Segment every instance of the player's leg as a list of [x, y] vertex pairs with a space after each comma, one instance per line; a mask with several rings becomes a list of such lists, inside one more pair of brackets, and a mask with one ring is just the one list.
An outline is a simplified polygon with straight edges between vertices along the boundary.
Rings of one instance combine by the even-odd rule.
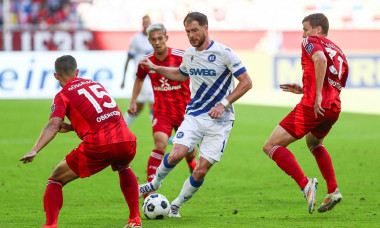
[[[154, 148], [150, 155], [147, 166], [147, 182], [151, 182], [156, 174], [156, 171], [160, 164], [165, 154], [166, 148], [167, 146], [168, 136], [166, 133], [159, 131], [153, 133], [154, 143]], [[171, 126], [170, 129], [171, 131]]]
[[63, 200], [62, 187], [66, 184], [75, 179], [79, 176], [72, 170], [70, 168], [67, 164], [65, 159], [60, 162], [54, 170], [49, 178], [46, 188], [44, 196], [44, 209], [46, 217], [46, 222], [45, 226], [56, 226], [58, 219], [59, 212], [63, 204]]
[[179, 195], [171, 204], [171, 206], [169, 214], [170, 217], [181, 217], [179, 213], [179, 210], [182, 205], [186, 202], [191, 199], [194, 194], [199, 190], [202, 185], [204, 181], [204, 179], [208, 171], [209, 171], [213, 164], [212, 164], [206, 159], [202, 157], [200, 157], [198, 163], [191, 176], [184, 182], [183, 187]]
[[263, 147], [264, 152], [273, 160], [274, 160], [279, 167], [287, 174], [293, 178], [302, 190], [307, 184], [309, 179], [305, 175], [295, 158], [291, 151], [286, 148], [289, 144], [297, 140], [297, 139], [287, 132], [282, 126], [278, 125], [274, 130], [268, 139], [265, 143]]
[[323, 123], [306, 135], [306, 142], [308, 147], [314, 156], [322, 175], [326, 181], [327, 185], [327, 194], [326, 198], [322, 204], [318, 209], [319, 212], [324, 212], [332, 209], [335, 205], [341, 201], [342, 197], [338, 189], [337, 183], [331, 157], [326, 149], [323, 144], [323, 140], [330, 130], [333, 124], [335, 123], [339, 116], [339, 113], [332, 112], [331, 110], [326, 110], [324, 118], [327, 120]]
[[112, 161], [111, 165], [113, 170], [118, 171], [120, 184], [120, 188], [128, 205], [130, 214], [129, 215], [128, 225], [129, 224], [141, 225], [141, 220], [139, 208], [139, 201], [138, 184], [136, 176], [132, 170], [129, 165], [133, 159], [136, 153], [136, 141], [128, 141], [130, 142], [125, 142], [113, 144], [109, 144], [109, 159], [107, 159]]
[[190, 173], [194, 173], [193, 172], [197, 164], [196, 160], [197, 150], [195, 146], [192, 151], [193, 152], [187, 153], [187, 154], [185, 158], [186, 158], [187, 163], [190, 170]]

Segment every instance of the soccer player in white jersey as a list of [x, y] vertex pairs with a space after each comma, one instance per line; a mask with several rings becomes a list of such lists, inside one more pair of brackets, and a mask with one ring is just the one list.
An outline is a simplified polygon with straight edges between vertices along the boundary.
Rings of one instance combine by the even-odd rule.
[[[146, 14], [142, 19], [143, 30], [135, 35], [132, 40], [129, 48], [127, 60], [125, 64], [123, 75], [123, 79], [122, 81], [121, 88], [124, 88], [125, 84], [125, 80], [126, 74], [130, 60], [133, 59], [135, 64], [135, 73], [137, 70], [139, 61], [144, 58], [145, 55], [153, 51], [152, 47], [148, 40], [148, 36], [146, 30], [151, 23], [150, 17]], [[152, 121], [154, 97], [152, 86], [149, 77], [144, 81], [142, 89], [136, 101], [137, 109], [137, 113], [133, 116], [129, 116], [128, 113], [125, 113], [124, 118], [128, 126], [135, 120], [139, 112], [142, 110], [144, 103], [148, 103], [150, 108], [150, 116]]]
[[[199, 143], [199, 160], [192, 174], [185, 182], [179, 195], [171, 204], [169, 217], [180, 217], [179, 210], [183, 203], [190, 199], [201, 186], [207, 173], [215, 162], [220, 161], [234, 122], [234, 108], [232, 104], [247, 92], [252, 86], [251, 80], [243, 64], [234, 52], [229, 48], [210, 39], [208, 33], [208, 23], [207, 16], [198, 12], [191, 12], [184, 18], [184, 25], [190, 43], [193, 47], [188, 49], [183, 56], [183, 61], [179, 68], [173, 67], [164, 67], [155, 65], [146, 58], [139, 62], [144, 67], [157, 72], [172, 80], [184, 81], [190, 76], [191, 96], [191, 102], [187, 105], [185, 117], [175, 136], [171, 153], [166, 154], [156, 173], [154, 179], [150, 182], [139, 186], [139, 194], [144, 194], [157, 190], [161, 185], [162, 181], [185, 156], [189, 152]], [[235, 89], [234, 78], [239, 81]]]

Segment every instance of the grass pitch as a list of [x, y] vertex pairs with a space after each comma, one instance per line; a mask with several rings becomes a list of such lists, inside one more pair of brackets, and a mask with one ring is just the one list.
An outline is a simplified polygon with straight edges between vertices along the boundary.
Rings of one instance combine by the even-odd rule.
[[[167, 218], [163, 220], [147, 220], [143, 215], [143, 227], [374, 227], [380, 227], [380, 174], [379, 167], [380, 155], [378, 151], [380, 139], [380, 116], [343, 113], [324, 143], [332, 158], [339, 187], [344, 199], [332, 212], [308, 214], [307, 203], [295, 182], [279, 169], [276, 164], [262, 152], [262, 145], [278, 123], [292, 108], [287, 108], [241, 105], [236, 105], [236, 121], [221, 161], [211, 169], [201, 189], [181, 209], [182, 218]], [[25, 165], [17, 160], [31, 149], [49, 118], [51, 100], [0, 100], [1, 113], [0, 136], [0, 227], [39, 227], [44, 224], [43, 197], [47, 180], [54, 167], [80, 142], [75, 133], [58, 134], [54, 140], [40, 152], [33, 162]], [[89, 178], [75, 180], [63, 188], [64, 200], [58, 223], [58, 227], [124, 227], [128, 219], [128, 209], [119, 187], [118, 175], [109, 168]], [[130, 128], [138, 138], [137, 155], [131, 165], [141, 184], [146, 181], [146, 164], [153, 146], [152, 131], [146, 109]], [[313, 157], [308, 150], [304, 138], [288, 147], [294, 154], [307, 176], [318, 178], [317, 208], [326, 195], [326, 184]], [[181, 162], [171, 174], [164, 180], [162, 188], [158, 192], [164, 195], [171, 201], [175, 199], [189, 173], [186, 162]], [[118, 100], [119, 107], [125, 112], [128, 104], [128, 100]]]

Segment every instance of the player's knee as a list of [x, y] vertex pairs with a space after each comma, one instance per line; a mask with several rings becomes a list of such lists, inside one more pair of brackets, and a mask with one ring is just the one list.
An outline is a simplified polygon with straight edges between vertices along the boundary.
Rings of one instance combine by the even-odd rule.
[[273, 145], [268, 141], [266, 141], [263, 146], [263, 150], [267, 155], [273, 147]]
[[155, 142], [155, 150], [163, 151], [164, 152], [166, 151], [167, 143], [165, 142], [158, 141], [160, 142]]

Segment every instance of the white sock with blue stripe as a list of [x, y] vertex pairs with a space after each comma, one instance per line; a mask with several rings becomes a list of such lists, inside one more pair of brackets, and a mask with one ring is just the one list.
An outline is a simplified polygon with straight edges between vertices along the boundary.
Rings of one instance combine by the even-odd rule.
[[160, 165], [159, 166], [156, 171], [156, 175], [155, 176], [151, 182], [153, 185], [155, 189], [159, 188], [164, 178], [174, 169], [175, 165], [174, 166], [169, 164], [167, 159], [170, 153], [167, 153], [164, 157]]
[[197, 192], [203, 183], [204, 180], [200, 181], [196, 181], [191, 175], [184, 183], [183, 187], [179, 195], [171, 204], [176, 206], [181, 207], [183, 203], [184, 203], [190, 199], [191, 199], [193, 195]]

